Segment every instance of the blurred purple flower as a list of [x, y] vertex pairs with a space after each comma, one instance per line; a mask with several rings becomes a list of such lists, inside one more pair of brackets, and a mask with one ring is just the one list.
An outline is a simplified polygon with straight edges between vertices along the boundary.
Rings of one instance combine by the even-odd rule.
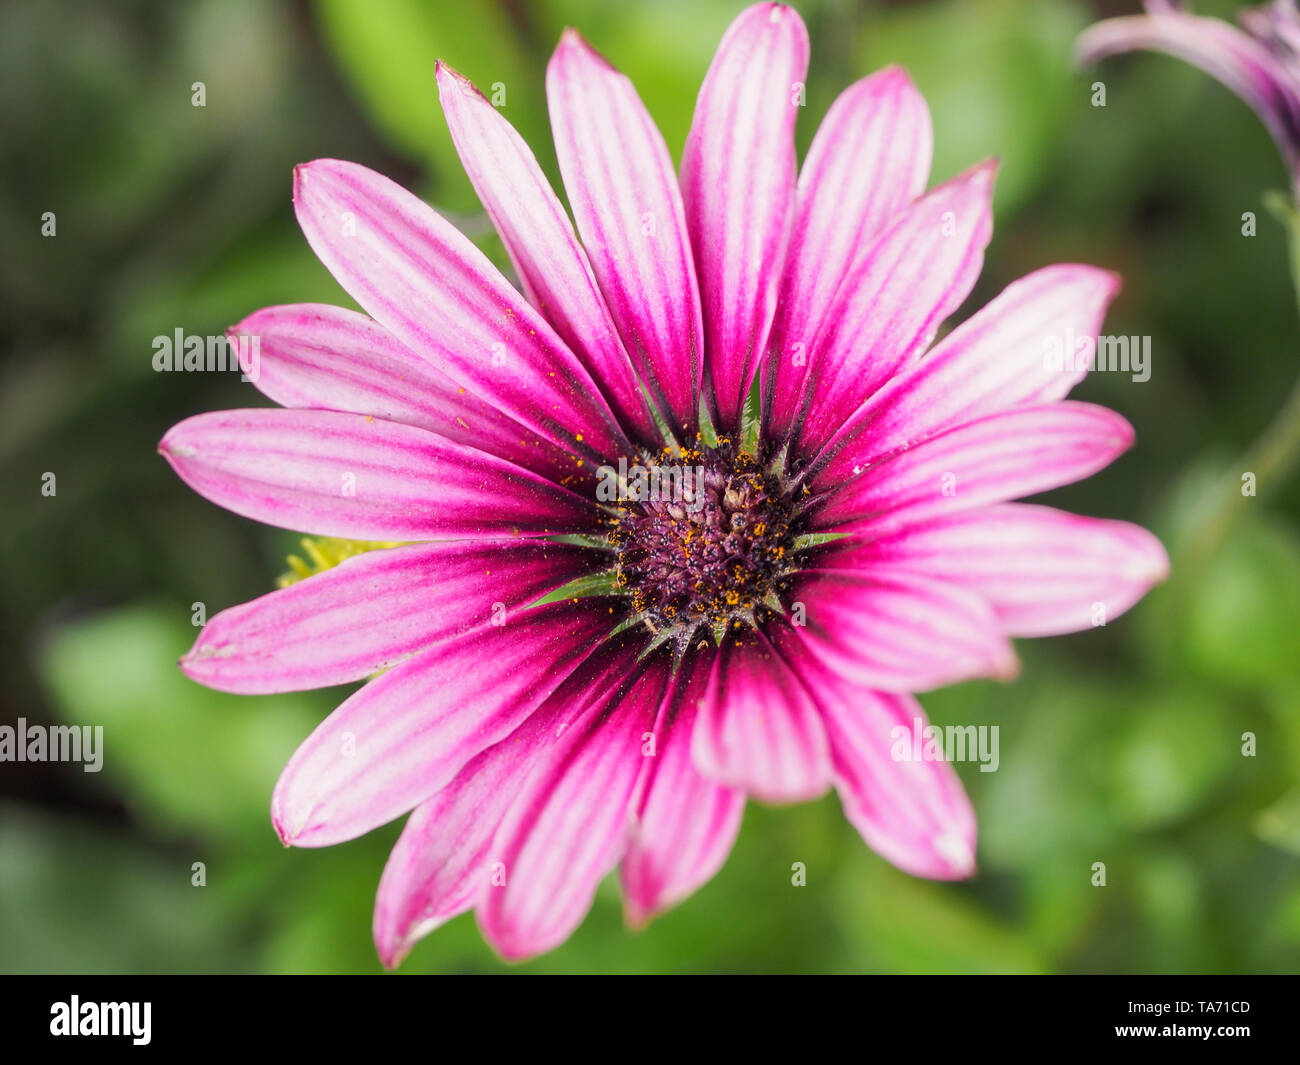
[[1291, 175], [1293, 188], [1300, 189], [1300, 14], [1293, 0], [1278, 0], [1240, 12], [1241, 29], [1219, 19], [1194, 15], [1172, 0], [1145, 0], [1147, 14], [1113, 18], [1096, 23], [1081, 35], [1077, 51], [1081, 62], [1091, 63], [1115, 54], [1143, 50], [1163, 52], [1185, 60], [1204, 70], [1239, 96], [1255, 110], [1273, 136]]

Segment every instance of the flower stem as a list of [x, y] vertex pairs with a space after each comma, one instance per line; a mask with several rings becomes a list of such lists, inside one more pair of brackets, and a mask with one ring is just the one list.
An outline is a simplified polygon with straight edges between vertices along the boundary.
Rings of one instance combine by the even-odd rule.
[[[1262, 432], [1238, 459], [1235, 468], [1240, 474], [1253, 473], [1256, 486], [1282, 484], [1291, 476], [1300, 460], [1300, 379], [1297, 379], [1282, 407]], [[1184, 572], [1191, 577], [1197, 576], [1222, 541], [1244, 512], [1246, 496], [1242, 494], [1239, 483], [1231, 482], [1221, 498], [1186, 546], [1184, 553]], [[1277, 191], [1266, 194], [1265, 204], [1285, 227], [1288, 247], [1288, 260], [1298, 314], [1300, 314], [1300, 213], [1285, 194]]]

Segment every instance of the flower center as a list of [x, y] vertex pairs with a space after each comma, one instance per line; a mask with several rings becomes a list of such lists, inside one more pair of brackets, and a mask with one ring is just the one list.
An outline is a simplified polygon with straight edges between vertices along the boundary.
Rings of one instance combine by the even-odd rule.
[[618, 517], [612, 520], [609, 540], [617, 549], [617, 584], [630, 595], [636, 612], [656, 635], [686, 643], [698, 627], [708, 627], [718, 640], [729, 626], [743, 622], [756, 627], [764, 618], [783, 609], [782, 598], [796, 569], [793, 548], [798, 524], [796, 504], [775, 473], [762, 470], [751, 455], [737, 452], [724, 440], [718, 448], [674, 449], [658, 456], [644, 455], [635, 467], [621, 465]]

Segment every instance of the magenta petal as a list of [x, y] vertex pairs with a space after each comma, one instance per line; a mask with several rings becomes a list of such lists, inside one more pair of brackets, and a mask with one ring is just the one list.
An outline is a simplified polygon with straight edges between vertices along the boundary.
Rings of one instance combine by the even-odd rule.
[[834, 756], [837, 788], [847, 817], [871, 848], [907, 873], [935, 879], [962, 879], [974, 874], [976, 825], [973, 808], [952, 765], [944, 761], [900, 761], [889, 756], [897, 729], [923, 734], [928, 723], [920, 706], [912, 697], [858, 691], [851, 699], [827, 700], [825, 718]]
[[505, 461], [416, 428], [353, 414], [303, 410], [249, 409], [198, 414], [171, 427], [158, 446], [182, 480], [202, 496], [234, 512], [271, 525], [319, 535], [377, 541], [587, 532], [599, 521], [595, 505], [539, 476]]
[[693, 439], [697, 418], [704, 338], [697, 282], [680, 193], [668, 148], [629, 80], [592, 49], [575, 30], [566, 30], [547, 68], [546, 91], [559, 165], [577, 225], [605, 300], [635, 366], [670, 425], [687, 440]]
[[817, 565], [873, 573], [906, 571], [969, 588], [990, 602], [1004, 630], [1015, 636], [1044, 636], [1086, 630], [1121, 615], [1168, 573], [1168, 556], [1159, 541], [1148, 531], [1126, 522], [1083, 517], [1046, 507], [1022, 504], [1003, 504], [945, 518], [863, 544], [846, 541], [831, 547]]
[[355, 164], [326, 159], [299, 166], [295, 173], [294, 203], [300, 225], [317, 256], [356, 301], [400, 340], [462, 386], [550, 440], [597, 461], [628, 452], [627, 441], [586, 370], [544, 319], [513, 289], [470, 240], [418, 198], [385, 177]]
[[739, 829], [745, 803], [744, 793], [709, 780], [695, 768], [691, 754], [691, 735], [710, 672], [711, 653], [695, 654], [684, 663], [664, 704], [654, 730], [655, 756], [646, 759], [645, 775], [640, 783], [635, 822], [628, 848], [620, 867], [627, 922], [636, 928], [643, 925], [656, 915], [683, 900], [711, 878], [725, 862]]
[[599, 553], [567, 545], [532, 539], [525, 541], [455, 541], [413, 545], [365, 553], [323, 573], [221, 612], [209, 620], [180, 665], [187, 676], [214, 689], [245, 694], [263, 694], [329, 686], [360, 679], [391, 667], [442, 638], [514, 620], [516, 610], [527, 606], [546, 592], [595, 569], [603, 559]]
[[499, 758], [501, 743], [483, 752], [466, 765], [452, 782], [414, 809], [390, 855], [378, 887], [373, 922], [373, 935], [380, 961], [388, 969], [396, 968], [417, 942], [451, 919], [472, 909], [490, 875], [486, 862], [493, 834], [518, 782], [511, 778], [524, 775], [532, 765], [531, 756], [541, 751], [536, 713], [517, 729], [522, 757], [509, 760]]
[[852, 84], [833, 102], [819, 128], [799, 173], [796, 214], [764, 373], [765, 435], [780, 441], [788, 434], [803, 397], [808, 352], [841, 280], [887, 222], [925, 190], [932, 154], [932, 129], [927, 105], [903, 69], [892, 66]]
[[906, 573], [867, 576], [845, 571], [808, 571], [797, 579], [793, 591], [791, 617], [806, 645], [852, 684], [889, 692], [920, 692], [975, 677], [1011, 678], [1019, 670], [1015, 656], [989, 605], [973, 591]]
[[447, 784], [470, 759], [514, 730], [593, 652], [614, 623], [607, 600], [589, 598], [552, 604], [524, 612], [502, 626], [488, 626], [442, 642], [376, 677], [343, 702], [296, 750], [277, 783], [272, 802], [272, 820], [286, 845], [323, 846], [354, 838], [409, 811]]
[[603, 652], [584, 661], [540, 708], [507, 737], [472, 759], [446, 787], [414, 809], [385, 866], [377, 895], [374, 922], [374, 939], [383, 964], [395, 968], [415, 942], [451, 918], [475, 906], [496, 883], [501, 886], [504, 866], [498, 866], [493, 841], [502, 820], [536, 764], [561, 739], [570, 724], [621, 680], [634, 663], [635, 647], [607, 644]]
[[615, 689], [569, 726], [562, 737], [539, 761], [498, 830], [493, 847], [503, 871], [504, 884], [490, 886], [477, 910], [483, 935], [506, 960], [517, 960], [550, 950], [565, 940], [581, 921], [592, 903], [598, 882], [618, 863], [626, 847], [631, 822], [630, 803], [644, 764], [643, 744], [653, 725], [668, 679], [668, 661], [659, 657], [632, 684]]
[[[875, 456], [858, 457], [848, 448], [814, 479], [814, 486], [834, 491], [816, 514], [815, 523], [819, 529], [878, 534], [890, 529], [1038, 493], [1081, 480], [1106, 467], [1133, 443], [1133, 429], [1122, 417], [1105, 408], [1069, 400], [1044, 406], [1020, 407], [959, 426], [859, 472], [850, 465], [858, 460], [868, 465]], [[873, 448], [871, 440], [863, 440], [864, 451]]]
[[231, 335], [257, 338], [261, 357], [255, 387], [286, 408], [324, 409], [367, 415], [427, 429], [457, 443], [468, 445], [547, 476], [558, 484], [572, 484], [583, 479], [571, 451], [547, 441], [457, 385], [368, 316], [342, 308], [318, 303], [269, 307], [257, 312], [229, 330]]
[[923, 752], [927, 715], [911, 695], [893, 695], [862, 689], [808, 653], [798, 654], [799, 630], [789, 629], [779, 644], [800, 664], [822, 712], [832, 752], [836, 786], [847, 817], [871, 848], [909, 874], [938, 879], [960, 879], [974, 874], [976, 823], [972, 806], [953, 767], [947, 762], [913, 757]]
[[1088, 337], [1095, 344], [1107, 307], [1120, 286], [1118, 276], [1089, 266], [1062, 264], [1041, 269], [1015, 282], [935, 346], [923, 359], [883, 385], [827, 444], [825, 453], [860, 452], [859, 441], [868, 441], [873, 454], [886, 455], [965, 422], [1021, 404], [1039, 404], [1064, 398], [1086, 372], [1086, 361], [1076, 356], [1079, 342]]
[[768, 337], [793, 216], [796, 164], [793, 131], [803, 97], [810, 45], [802, 19], [792, 8], [765, 2], [748, 7], [732, 23], [723, 37], [701, 88], [682, 159], [681, 180], [688, 227], [695, 256], [704, 313], [706, 363], [720, 431], [733, 433]]
[[983, 163], [935, 189], [897, 216], [841, 281], [835, 295], [825, 309], [821, 329], [808, 350], [808, 385], [802, 401], [803, 419], [798, 438], [802, 454], [813, 456], [875, 391], [928, 348], [942, 322], [955, 311], [969, 293], [982, 268], [983, 252], [992, 234], [991, 197], [995, 164]]
[[692, 755], [695, 766], [705, 776], [767, 802], [780, 803], [812, 799], [825, 792], [830, 780], [830, 761], [825, 733], [812, 698], [802, 682], [762, 635], [748, 634], [727, 639], [717, 654], [692, 732]]
[[441, 103], [461, 161], [504, 243], [528, 297], [584, 365], [624, 425], [634, 430], [642, 441], [655, 441], [659, 437], [626, 354], [570, 221], [527, 144], [504, 117], [465, 77], [439, 62], [437, 78]]

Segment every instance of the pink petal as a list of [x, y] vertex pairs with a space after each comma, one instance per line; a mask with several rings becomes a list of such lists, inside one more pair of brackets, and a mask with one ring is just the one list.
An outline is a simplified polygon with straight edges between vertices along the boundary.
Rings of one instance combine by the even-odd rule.
[[811, 571], [802, 574], [791, 593], [791, 617], [806, 645], [850, 683], [887, 692], [924, 691], [983, 675], [1007, 680], [1018, 672], [1017, 661], [989, 605], [975, 593], [961, 587], [904, 573], [864, 576], [848, 571]]
[[779, 441], [787, 435], [803, 398], [809, 348], [840, 281], [886, 223], [925, 190], [932, 152], [932, 130], [927, 105], [903, 69], [891, 66], [855, 83], [841, 93], [823, 119], [799, 173], [796, 215], [764, 373], [765, 433]]
[[380, 881], [374, 917], [374, 935], [380, 958], [388, 968], [396, 967], [415, 942], [454, 916], [473, 907], [492, 888], [496, 858], [493, 841], [501, 821], [540, 758], [558, 742], [572, 722], [622, 680], [635, 661], [636, 647], [607, 643], [601, 653], [585, 660], [541, 707], [506, 738], [478, 755], [460, 771], [451, 783], [415, 809], [393, 849]]
[[793, 131], [804, 89], [809, 49], [806, 27], [794, 9], [766, 2], [749, 7], [734, 20], [721, 41], [701, 89], [681, 164], [681, 184], [704, 310], [706, 364], [716, 405], [719, 431], [734, 432], [770, 328], [793, 215], [796, 165]]
[[810, 694], [801, 681], [763, 636], [748, 633], [729, 637], [717, 654], [692, 732], [692, 758], [700, 773], [720, 783], [737, 788], [763, 801], [777, 803], [801, 801], [817, 797], [825, 791], [830, 781], [830, 760], [825, 733]]
[[543, 754], [499, 828], [492, 846], [504, 868], [505, 885], [489, 887], [477, 910], [483, 934], [504, 959], [517, 960], [550, 950], [564, 941], [578, 925], [591, 905], [599, 881], [617, 864], [626, 847], [631, 820], [630, 802], [644, 763], [643, 744], [652, 727], [668, 681], [668, 661], [657, 657], [631, 683], [616, 688], [570, 725], [557, 744]]
[[440, 639], [514, 620], [516, 613], [549, 591], [598, 567], [602, 555], [582, 548], [533, 539], [525, 541], [450, 541], [370, 551], [316, 576], [226, 610], [210, 619], [179, 666], [189, 677], [212, 688], [247, 695], [325, 687], [357, 680], [391, 667]]
[[587, 598], [534, 608], [501, 626], [487, 626], [435, 645], [368, 682], [336, 709], [294, 753], [275, 787], [271, 813], [278, 833], [287, 846], [324, 846], [354, 838], [402, 815], [446, 785], [475, 755], [510, 734], [594, 651], [617, 619], [608, 613], [609, 599]]
[[[903, 870], [918, 876], [940, 879], [960, 879], [973, 875], [976, 831], [974, 812], [957, 775], [949, 763], [913, 757], [923, 753], [928, 722], [921, 706], [909, 695], [893, 695], [861, 689], [808, 653], [791, 650], [791, 661], [798, 661], [822, 712], [832, 752], [836, 784], [846, 815], [870, 847]], [[798, 644], [800, 630], [791, 629], [781, 645]]]
[[[941, 341], [921, 360], [888, 382], [868, 400], [826, 446], [828, 454], [855, 447], [867, 436], [876, 455], [888, 454], [965, 422], [1021, 404], [1039, 404], [1061, 399], [1087, 372], [1082, 360], [1075, 357], [1076, 343], [1086, 336], [1096, 342], [1107, 307], [1121, 284], [1117, 275], [1088, 266], [1065, 264], [1044, 268], [1009, 285], [1002, 293]], [[1054, 353], [1069, 355], [1055, 362]]]
[[1104, 468], [1133, 443], [1133, 429], [1122, 417], [1105, 408], [1069, 400], [1044, 406], [1020, 407], [959, 426], [859, 472], [847, 468], [856, 458], [848, 448], [815, 477], [814, 487], [838, 488], [815, 516], [818, 529], [880, 534], [887, 530], [1041, 492], [1081, 480]]
[[973, 875], [976, 829], [974, 812], [954, 768], [945, 761], [896, 761], [889, 757], [890, 727], [918, 730], [923, 737], [926, 721], [921, 706], [910, 697], [859, 691], [851, 700], [827, 701], [826, 724], [834, 755], [837, 787], [847, 817], [871, 848], [909, 874], [936, 879], [962, 879]]
[[547, 68], [547, 97], [559, 165], [576, 223], [607, 305], [635, 367], [673, 428], [691, 440], [696, 426], [704, 338], [696, 277], [676, 175], [665, 142], [630, 82], [572, 30], [566, 30]]
[[256, 387], [283, 407], [325, 409], [373, 416], [426, 429], [543, 474], [561, 485], [578, 483], [588, 467], [579, 468], [570, 450], [560, 448], [504, 415], [500, 410], [467, 392], [408, 348], [374, 320], [350, 310], [320, 303], [270, 307], [257, 312], [229, 330], [231, 336], [257, 337], [261, 358]]
[[711, 653], [695, 654], [684, 663], [662, 708], [654, 730], [655, 756], [647, 759], [631, 840], [620, 868], [627, 922], [636, 928], [643, 925], [656, 915], [685, 899], [714, 875], [726, 861], [739, 829], [745, 801], [743, 792], [719, 785], [697, 772], [691, 757], [691, 734], [697, 718], [697, 705], [707, 686]]
[[645, 442], [657, 441], [659, 434], [642, 397], [635, 375], [570, 221], [527, 144], [504, 117], [465, 77], [439, 62], [437, 78], [441, 103], [461, 161], [504, 243], [528, 297], [584, 365], [619, 418]]
[[944, 518], [863, 544], [846, 542], [832, 546], [817, 565], [873, 573], [905, 571], [972, 589], [991, 603], [1004, 630], [1014, 636], [1044, 636], [1084, 630], [1119, 616], [1168, 574], [1169, 560], [1160, 542], [1146, 530], [1125, 522], [1083, 517], [1046, 507], [1022, 504], [1003, 504]]
[[596, 461], [627, 453], [628, 443], [590, 376], [542, 317], [523, 300], [467, 237], [416, 197], [383, 176], [358, 165], [327, 159], [299, 166], [295, 172], [294, 203], [300, 225], [316, 254], [351, 296], [394, 335], [460, 385], [553, 442]]
[[900, 214], [853, 265], [824, 311], [821, 330], [808, 348], [808, 387], [802, 402], [799, 442], [802, 453], [813, 456], [876, 390], [928, 348], [940, 325], [965, 299], [978, 277], [992, 229], [991, 195], [995, 163], [983, 163], [938, 187]]
[[184, 482], [205, 498], [241, 515], [275, 526], [321, 535], [363, 540], [411, 540], [458, 536], [537, 535], [591, 531], [599, 517], [593, 503], [513, 464], [416, 428], [354, 414], [304, 410], [250, 409], [198, 414], [171, 427], [158, 448]]

